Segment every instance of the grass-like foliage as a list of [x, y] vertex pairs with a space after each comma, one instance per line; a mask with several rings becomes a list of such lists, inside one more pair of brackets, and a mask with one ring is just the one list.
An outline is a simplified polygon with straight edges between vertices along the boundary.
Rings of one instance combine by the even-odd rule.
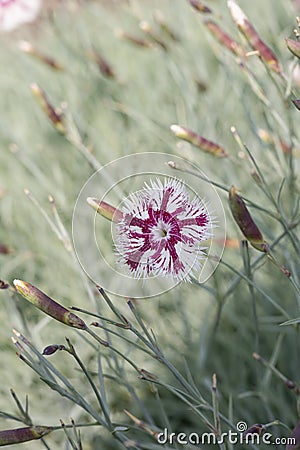
[[[299, 374], [300, 240], [299, 229], [300, 107], [299, 44], [296, 0], [238, 1], [211, 0], [117, 1], [72, 1], [49, 3], [35, 23], [1, 35], [0, 60], [0, 147], [0, 197], [1, 359], [0, 443], [28, 449], [182, 449], [180, 433], [211, 433], [219, 439], [224, 432], [237, 431], [237, 423], [244, 421], [249, 432], [272, 433], [272, 440], [294, 436], [297, 442], [276, 441], [276, 449], [300, 448], [299, 428], [292, 432], [299, 419]], [[113, 160], [133, 153], [158, 152], [182, 157], [194, 163], [194, 178], [206, 175], [222, 199], [227, 223], [225, 249], [216, 271], [206, 283], [184, 283], [156, 298], [135, 300], [111, 295], [88, 279], [77, 260], [72, 241], [72, 213], [79, 190], [93, 172]], [[246, 443], [225, 441], [195, 446], [195, 437], [184, 448], [245, 449]], [[170, 167], [179, 179], [186, 173], [186, 166], [170, 162]], [[173, 442], [160, 443], [158, 437], [166, 428]], [[253, 443], [250, 448], [268, 448], [267, 443]], [[103, 236], [102, 248], [110, 248], [107, 236]], [[105, 209], [106, 219], [112, 211]], [[9, 340], [13, 328], [12, 346]]]

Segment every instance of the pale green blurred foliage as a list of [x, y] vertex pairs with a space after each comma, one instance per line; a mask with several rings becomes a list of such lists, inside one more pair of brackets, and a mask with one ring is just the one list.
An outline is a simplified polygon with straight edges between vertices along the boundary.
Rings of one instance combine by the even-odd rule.
[[[193, 161], [212, 179], [228, 187], [233, 184], [248, 198], [267, 209], [273, 209], [251, 176], [251, 166], [234, 141], [230, 128], [233, 124], [251, 151], [275, 196], [284, 177], [283, 208], [288, 216], [295, 203], [289, 190], [290, 161], [280, 150], [279, 138], [299, 140], [299, 112], [294, 108], [286, 109], [265, 67], [253, 56], [249, 64], [271, 103], [271, 107], [288, 127], [284, 131], [254, 93], [232, 55], [215, 42], [202, 23], [203, 16], [196, 13], [187, 1], [175, 0], [104, 3], [99, 1], [57, 2], [57, 6], [46, 10], [35, 24], [0, 37], [0, 189], [5, 190], [0, 202], [0, 242], [12, 248], [12, 254], [0, 256], [0, 278], [11, 282], [15, 277], [33, 283], [66, 306], [74, 305], [92, 311], [95, 307], [88, 297], [85, 284], [70, 256], [37, 209], [23, 193], [26, 187], [49, 213], [48, 194], [53, 196], [66, 229], [71, 233], [72, 212], [78, 192], [93, 170], [80, 152], [55, 130], [34, 99], [29, 87], [32, 82], [39, 83], [56, 107], [66, 103], [86, 145], [101, 164], [131, 153], [154, 151], [177, 154]], [[185, 361], [206, 399], [210, 401], [211, 376], [216, 371], [219, 381], [221, 412], [230, 416], [229, 400], [232, 395], [234, 419], [246, 420], [249, 424], [279, 419], [291, 428], [297, 420], [295, 399], [285, 386], [252, 359], [254, 349], [267, 359], [274, 358], [274, 364], [291, 379], [299, 382], [299, 340], [294, 329], [277, 327], [285, 319], [254, 289], [254, 294], [242, 280], [223, 308], [219, 309], [234, 273], [221, 265], [205, 286], [183, 285], [158, 298], [139, 302], [138, 309], [149, 329], [153, 328], [160, 346], [174, 366], [185, 375]], [[83, 421], [80, 409], [43, 386], [36, 375], [15, 356], [15, 350], [10, 343], [11, 326], [21, 329], [40, 351], [48, 344], [63, 342], [67, 333], [90, 371], [97, 371], [94, 351], [75, 332], [67, 330], [20, 300], [16, 301], [5, 290], [1, 294], [0, 320], [1, 367], [0, 410], [13, 411], [9, 390], [12, 386], [23, 399], [28, 392], [32, 417], [37, 424], [59, 425], [59, 418], [69, 423], [70, 417]], [[241, 0], [240, 4], [279, 58], [287, 75], [292, 57], [286, 48], [284, 38], [292, 36], [296, 13], [291, 0], [271, 0], [246, 2]], [[292, 319], [298, 315], [297, 297], [288, 279], [269, 261], [253, 274], [255, 283], [279, 303]], [[160, 9], [165, 21], [180, 39], [177, 43], [161, 34], [168, 47], [168, 52], [156, 45], [152, 48], [140, 48], [116, 36], [115, 29], [121, 28], [133, 36], [148, 39], [138, 27], [140, 20], [147, 20], [158, 34], [162, 32], [153, 18], [155, 9]], [[231, 156], [219, 161], [187, 144], [178, 143], [168, 128], [174, 123], [185, 125], [223, 146]], [[202, 428], [197, 417], [169, 393], [161, 390], [162, 403], [175, 430]], [[124, 407], [142, 417], [125, 388], [107, 381], [107, 394], [115, 422], [131, 423], [123, 413]], [[128, 370], [128, 379], [136, 388], [158, 427], [163, 427], [150, 384], [137, 379], [136, 374]], [[84, 449], [116, 448], [117, 444], [108, 433], [92, 429], [82, 430]], [[296, 283], [299, 275], [299, 258], [287, 238], [276, 249], [277, 258], [292, 271]], [[28, 40], [35, 47], [61, 64], [65, 70], [56, 71], [21, 51], [17, 45], [20, 40]], [[73, 362], [62, 353], [50, 359], [77, 386], [90, 394]], [[253, 209], [256, 221], [268, 241], [272, 242], [282, 231], [282, 226], [268, 215]], [[158, 362], [132, 349], [129, 354], [137, 364], [168, 382], [170, 375]], [[206, 1], [221, 16], [221, 23], [233, 37], [243, 43], [222, 0]], [[112, 65], [116, 79], [104, 77], [90, 55], [93, 48]], [[229, 238], [242, 238], [229, 212], [226, 192], [219, 190], [228, 222], [227, 233]], [[224, 258], [235, 270], [245, 270], [239, 248], [226, 248]], [[272, 130], [275, 137], [275, 147], [262, 142], [258, 135], [259, 128]], [[56, 432], [47, 438], [50, 448], [63, 448], [64, 433]], [[259, 348], [255, 342], [255, 326], [252, 308], [252, 295], [257, 301]], [[122, 313], [129, 314], [123, 299], [112, 298]], [[299, 147], [295, 152], [294, 171], [299, 172]], [[41, 449], [41, 443], [23, 444], [24, 449]], [[99, 295], [103, 315], [111, 314]], [[207, 86], [204, 92], [198, 89], [195, 79]], [[1, 429], [15, 423], [2, 420]], [[251, 248], [251, 260], [260, 256]], [[126, 342], [120, 342], [120, 348], [126, 353]], [[295, 196], [299, 196], [299, 185], [295, 186]], [[218, 322], [217, 333], [213, 327]]]

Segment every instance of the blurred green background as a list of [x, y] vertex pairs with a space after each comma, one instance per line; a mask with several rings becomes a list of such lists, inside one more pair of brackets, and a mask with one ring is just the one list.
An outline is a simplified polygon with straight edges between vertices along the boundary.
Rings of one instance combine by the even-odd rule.
[[[35, 23], [0, 36], [0, 242], [11, 249], [10, 254], [0, 254], [0, 278], [9, 282], [16, 278], [31, 282], [67, 306], [74, 305], [90, 310], [94, 308], [86, 292], [86, 287], [76, 265], [39, 210], [23, 192], [26, 187], [51, 216], [48, 194], [52, 195], [66, 229], [71, 233], [73, 207], [78, 193], [94, 170], [81, 153], [54, 128], [33, 97], [29, 85], [34, 82], [41, 86], [54, 106], [61, 106], [72, 115], [85, 145], [102, 165], [125, 155], [142, 152], [164, 152], [184, 157], [196, 163], [207, 176], [227, 187], [234, 184], [248, 197], [263, 207], [273, 209], [251, 175], [251, 165], [233, 138], [230, 127], [235, 126], [256, 159], [271, 191], [276, 195], [283, 179], [287, 179], [282, 196], [283, 208], [288, 216], [299, 198], [298, 184], [293, 185], [295, 198], [290, 198], [291, 158], [282, 152], [279, 143], [281, 138], [287, 142], [299, 140], [297, 111], [287, 106], [280, 96], [283, 89], [276, 77], [270, 74], [256, 56], [248, 57], [251, 71], [270, 102], [269, 108], [260, 101], [236, 59], [211, 36], [203, 23], [205, 17], [193, 9], [187, 0], [147, 1], [68, 1], [48, 3]], [[235, 274], [221, 264], [206, 286], [183, 285], [158, 298], [141, 301], [139, 307], [147, 325], [153, 329], [160, 345], [174, 365], [184, 373], [187, 365], [205, 398], [210, 401], [211, 374], [218, 373], [220, 410], [235, 421], [244, 420], [249, 424], [277, 419], [292, 428], [297, 421], [296, 401], [293, 394], [275, 377], [251, 358], [254, 350], [273, 362], [288, 378], [299, 382], [299, 337], [295, 329], [277, 326], [286, 319], [256, 290], [254, 294], [245, 282], [240, 282], [229, 297], [224, 296]], [[42, 385], [37, 376], [18, 359], [10, 339], [12, 326], [22, 330], [41, 352], [47, 344], [63, 342], [66, 330], [5, 290], [1, 294], [0, 316], [1, 380], [0, 410], [14, 411], [9, 391], [11, 386], [23, 400], [28, 393], [31, 413], [36, 423], [59, 424], [59, 419], [81, 418], [80, 410]], [[293, 58], [286, 48], [285, 38], [293, 36], [297, 11], [296, 2], [286, 0], [242, 1], [238, 2], [246, 12], [260, 34], [279, 58], [287, 77], [291, 78], [290, 65]], [[299, 296], [277, 267], [264, 259], [255, 274], [255, 283], [282, 306], [291, 318], [299, 316]], [[168, 128], [174, 123], [181, 124], [222, 145], [229, 152], [229, 159], [218, 159], [176, 139]], [[205, 430], [196, 415], [163, 389], [160, 393], [166, 414], [175, 430]], [[236, 270], [243, 270], [242, 252], [236, 242], [242, 236], [232, 218], [227, 205], [227, 192], [219, 190], [227, 220], [227, 235], [236, 245], [225, 248], [224, 259]], [[117, 422], [129, 422], [123, 412], [124, 407], [142, 418], [142, 414], [123, 387], [108, 383], [109, 400]], [[238, 32], [223, 0], [207, 0], [206, 4], [214, 11], [213, 18], [244, 46], [245, 41]], [[158, 427], [163, 427], [150, 386], [128, 373], [129, 380], [136, 388]], [[83, 449], [119, 448], [109, 435], [97, 430], [82, 430]], [[281, 264], [289, 266], [297, 283], [299, 273], [299, 256], [286, 239], [275, 249]], [[253, 216], [270, 243], [282, 232], [281, 226], [269, 216], [256, 210]], [[29, 41], [38, 51], [55, 59], [64, 69], [56, 70], [19, 49], [20, 40]], [[72, 331], [67, 330], [89, 367], [95, 371], [96, 365], [93, 350]], [[169, 374], [156, 363], [137, 353], [134, 357], [139, 365], [168, 381]], [[80, 373], [62, 357], [54, 361], [74, 383], [80, 383]], [[109, 77], [102, 73], [93, 56], [94, 50], [112, 66], [115, 77]], [[62, 431], [47, 437], [50, 448], [66, 448]], [[149, 48], [135, 45], [120, 35], [120, 30], [152, 44]], [[138, 25], [146, 20], [165, 47], [151, 39]], [[260, 139], [260, 128], [274, 135], [274, 145]], [[293, 165], [296, 175], [299, 168], [299, 148], [294, 151]], [[163, 20], [178, 38], [174, 41], [161, 26]], [[259, 330], [253, 316], [253, 294], [256, 302]], [[123, 312], [126, 308], [122, 299], [115, 297], [114, 302]], [[23, 444], [23, 448], [40, 449], [42, 443]], [[284, 427], [276, 430], [278, 436], [290, 434]], [[16, 424], [3, 419], [0, 429]], [[255, 250], [250, 249], [251, 260], [259, 256]], [[274, 113], [283, 120], [284, 126], [280, 127]], [[293, 80], [294, 90], [300, 89]]]

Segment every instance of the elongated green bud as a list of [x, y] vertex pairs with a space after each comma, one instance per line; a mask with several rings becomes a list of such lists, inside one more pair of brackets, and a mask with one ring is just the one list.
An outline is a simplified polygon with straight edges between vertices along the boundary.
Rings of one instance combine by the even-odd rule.
[[0, 446], [4, 446], [9, 445], [16, 444], [33, 440], [39, 439], [53, 431], [53, 427], [43, 426], [32, 426], [28, 427], [13, 429], [0, 431]]
[[36, 287], [29, 283], [17, 279], [13, 281], [16, 291], [21, 295], [28, 301], [45, 313], [60, 322], [72, 327], [80, 329], [86, 329], [87, 327], [84, 321], [76, 315], [55, 301], [40, 290]]
[[268, 252], [268, 244], [264, 240], [262, 235], [259, 229], [252, 218], [242, 198], [238, 195], [237, 190], [233, 185], [229, 192], [229, 205], [233, 216], [240, 229], [245, 237], [250, 243], [253, 247], [260, 251], [264, 252]]
[[300, 41], [298, 41], [286, 38], [286, 44], [291, 53], [300, 58]]
[[184, 140], [199, 148], [206, 152], [218, 157], [226, 157], [229, 155], [224, 148], [217, 144], [203, 137], [191, 130], [185, 127], [174, 124], [170, 126], [171, 131], [175, 134], [175, 136]]
[[113, 222], [118, 223], [122, 220], [123, 216], [122, 212], [116, 208], [106, 202], [98, 200], [98, 199], [90, 197], [87, 198], [87, 203], [98, 213], [102, 216], [109, 220]]
[[243, 34], [252, 48], [254, 50], [258, 52], [259, 56], [271, 70], [277, 73], [282, 73], [282, 69], [280, 65], [278, 60], [270, 48], [264, 43], [255, 29], [248, 19], [248, 18], [242, 10], [234, 0], [228, 0], [227, 4], [233, 19], [239, 29]]

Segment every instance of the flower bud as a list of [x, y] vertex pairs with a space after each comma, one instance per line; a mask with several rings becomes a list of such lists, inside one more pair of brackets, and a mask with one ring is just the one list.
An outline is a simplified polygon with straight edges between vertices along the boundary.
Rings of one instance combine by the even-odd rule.
[[161, 31], [168, 37], [175, 42], [181, 41], [178, 35], [174, 31], [167, 23], [164, 19], [164, 18], [160, 10], [155, 10], [154, 13], [154, 19], [159, 26]]
[[193, 8], [200, 12], [205, 13], [212, 13], [212, 10], [203, 4], [203, 3], [198, 0], [189, 0], [190, 3]]
[[227, 4], [233, 19], [236, 24], [249, 43], [253, 50], [257, 51], [262, 61], [272, 70], [277, 73], [282, 73], [282, 69], [280, 65], [278, 60], [272, 51], [262, 40], [251, 23], [249, 22], [248, 18], [242, 10], [234, 0], [228, 0]]
[[286, 44], [291, 53], [297, 57], [300, 58], [300, 41], [292, 40], [294, 39], [288, 39], [287, 37], [286, 42]]
[[[251, 438], [251, 436], [260, 436], [265, 432], [266, 428], [263, 424], [255, 424], [253, 425], [245, 431], [244, 431], [242, 436], [246, 441], [249, 440], [249, 436]], [[250, 439], [250, 443], [251, 441]]]
[[94, 50], [92, 50], [91, 55], [92, 58], [96, 63], [100, 71], [105, 77], [110, 78], [115, 78], [115, 74], [113, 69], [106, 59], [105, 59], [100, 55], [98, 51]]
[[300, 100], [298, 99], [294, 100], [292, 100], [293, 103], [298, 110], [300, 110]]
[[222, 45], [236, 55], [241, 57], [245, 57], [245, 52], [241, 46], [235, 41], [217, 24], [211, 20], [209, 20], [204, 22], [204, 23], [207, 27], [211, 33], [219, 42]]
[[59, 70], [60, 71], [65, 69], [57, 62], [52, 58], [46, 55], [45, 55], [38, 50], [30, 43], [26, 41], [20, 41], [18, 45], [20, 49], [21, 50], [25, 53], [28, 54], [48, 66], [55, 70]]
[[143, 21], [140, 22], [139, 26], [142, 31], [148, 36], [149, 36], [152, 41], [166, 51], [168, 50], [168, 48], [166, 44], [159, 36], [154, 33], [149, 23], [143, 20]]
[[49, 356], [55, 353], [59, 350], [66, 350], [66, 347], [63, 345], [52, 344], [44, 348], [42, 355], [47, 356]]
[[131, 35], [122, 30], [118, 29], [114, 31], [117, 38], [121, 38], [126, 40], [131, 43], [137, 46], [138, 47], [148, 48], [152, 48], [154, 46], [153, 45], [150, 41], [134, 36]]
[[201, 149], [206, 152], [218, 157], [226, 157], [229, 155], [224, 148], [214, 142], [210, 141], [191, 130], [185, 127], [180, 126], [175, 124], [170, 127], [171, 131], [175, 134], [175, 136], [184, 140]]
[[32, 83], [31, 85], [31, 89], [33, 94], [37, 100], [41, 107], [52, 123], [57, 130], [62, 133], [65, 133], [66, 131], [62, 113], [58, 112], [51, 104], [48, 99], [45, 93], [36, 83]]
[[40, 290], [31, 284], [17, 279], [13, 281], [16, 291], [21, 295], [28, 301], [48, 315], [62, 323], [75, 328], [82, 329], [86, 329], [87, 327], [84, 321], [48, 296]]
[[98, 213], [102, 216], [115, 223], [119, 223], [122, 220], [123, 216], [122, 212], [116, 208], [109, 204], [103, 201], [101, 201], [95, 198], [88, 197], [87, 199], [87, 203]]
[[10, 287], [9, 283], [6, 282], [2, 280], [0, 280], [0, 289], [8, 289]]
[[229, 205], [233, 216], [240, 229], [245, 237], [251, 244], [255, 248], [260, 251], [264, 252], [268, 252], [268, 246], [266, 242], [265, 242], [261, 233], [251, 216], [242, 198], [238, 195], [237, 190], [233, 185], [229, 192]]
[[11, 249], [6, 245], [4, 244], [0, 244], [0, 254], [9, 254], [11, 253]]
[[17, 444], [24, 442], [27, 442], [33, 440], [39, 439], [53, 431], [53, 427], [43, 426], [32, 426], [28, 427], [13, 429], [0, 431], [0, 446], [4, 446], [8, 445]]

